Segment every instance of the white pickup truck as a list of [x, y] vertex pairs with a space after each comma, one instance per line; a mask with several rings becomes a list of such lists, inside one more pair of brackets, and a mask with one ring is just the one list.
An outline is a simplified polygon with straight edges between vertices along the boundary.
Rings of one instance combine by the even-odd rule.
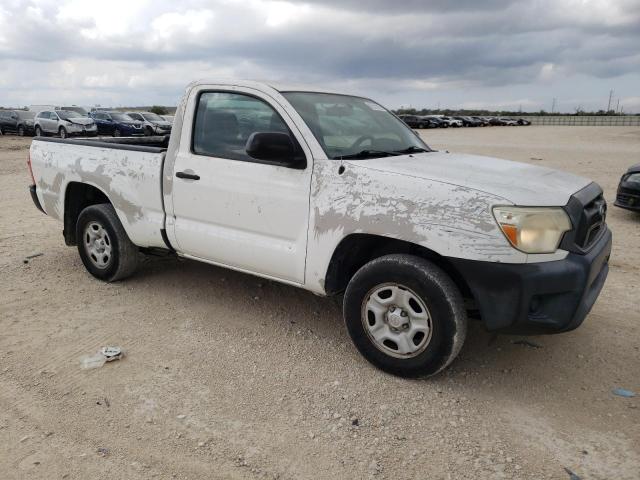
[[593, 305], [607, 277], [612, 236], [605, 223], [606, 205], [599, 186], [587, 179], [559, 171], [498, 159], [434, 151], [398, 118], [371, 99], [325, 92], [282, 88], [251, 82], [198, 81], [189, 85], [177, 110], [171, 137], [80, 140], [35, 138], [30, 149], [31, 195], [38, 209], [63, 222], [66, 245], [76, 245], [83, 263], [94, 277], [111, 282], [134, 274], [140, 255], [158, 249], [300, 287], [320, 295], [344, 294], [344, 319], [353, 342], [366, 359], [383, 370], [402, 376], [430, 375], [441, 371], [456, 357], [465, 339], [467, 317], [478, 317], [490, 331], [526, 334], [563, 332], [579, 327]]

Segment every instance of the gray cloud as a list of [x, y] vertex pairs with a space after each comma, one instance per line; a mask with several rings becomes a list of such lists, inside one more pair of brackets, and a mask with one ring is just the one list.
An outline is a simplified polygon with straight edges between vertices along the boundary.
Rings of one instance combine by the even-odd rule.
[[[588, 105], [603, 93], [588, 89], [606, 89], [606, 81], [623, 90], [622, 94], [636, 98], [640, 75], [640, 2], [623, 0], [612, 2], [543, 1], [526, 3], [507, 0], [450, 2], [446, 1], [319, 0], [291, 3], [250, 0], [244, 1], [188, 0], [176, 5], [168, 0], [113, 3], [111, 10], [100, 10], [96, 2], [12, 0], [0, 6], [0, 65], [8, 73], [0, 83], [0, 104], [25, 94], [24, 83], [14, 76], [27, 65], [44, 73], [30, 87], [60, 95], [63, 88], [74, 88], [78, 97], [95, 98], [99, 93], [124, 102], [139, 97], [139, 103], [179, 93], [178, 83], [208, 74], [238, 75], [298, 82], [359, 86], [374, 95], [379, 92], [394, 100], [405, 91], [406, 98], [419, 99], [421, 94], [426, 104], [438, 96], [450, 102], [488, 102], [495, 88], [524, 93], [524, 98], [536, 106], [571, 85]], [[582, 88], [574, 83], [580, 77]]]

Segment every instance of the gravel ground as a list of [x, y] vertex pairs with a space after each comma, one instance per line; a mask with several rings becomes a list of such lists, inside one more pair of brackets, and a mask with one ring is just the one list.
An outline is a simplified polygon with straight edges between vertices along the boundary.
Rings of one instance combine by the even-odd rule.
[[[617, 386], [640, 392], [640, 316], [637, 299], [640, 280], [640, 216], [610, 206], [609, 224], [615, 234], [610, 276], [598, 302], [582, 327], [567, 334], [531, 338], [540, 348], [515, 343], [520, 337], [492, 336], [474, 322], [459, 358], [445, 373], [433, 379], [409, 381], [383, 374], [361, 358], [348, 339], [337, 303], [294, 288], [202, 264], [170, 258], [147, 258], [134, 278], [115, 284], [101, 284], [85, 271], [75, 249], [64, 246], [60, 224], [36, 211], [26, 189], [29, 181], [25, 163], [29, 140], [0, 136], [0, 470], [4, 479], [216, 478], [227, 479], [367, 478], [384, 479], [570, 479], [565, 467], [585, 479], [638, 479], [640, 470], [640, 397], [620, 398], [610, 392]], [[491, 155], [559, 168], [594, 178], [602, 185], [611, 204], [621, 172], [640, 159], [640, 129], [620, 127], [537, 127], [425, 130], [427, 141], [436, 148]], [[80, 370], [79, 356], [97, 351], [101, 345], [121, 345], [127, 357], [95, 370]], [[26, 255], [43, 253], [24, 264]]]

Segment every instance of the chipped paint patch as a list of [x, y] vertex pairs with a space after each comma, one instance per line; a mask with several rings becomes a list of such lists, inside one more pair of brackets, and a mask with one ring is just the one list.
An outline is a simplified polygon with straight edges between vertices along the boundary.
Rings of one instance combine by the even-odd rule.
[[120, 220], [132, 241], [141, 246], [164, 246], [160, 232], [164, 216], [160, 188], [161, 167], [164, 154], [41, 141], [34, 140], [31, 149], [31, 158], [34, 174], [38, 179], [37, 186], [38, 194], [45, 212], [52, 217], [62, 220], [64, 213], [65, 197], [68, 186], [72, 181], [91, 185], [102, 191], [112, 203]]
[[[315, 162], [312, 182], [311, 215], [311, 231], [308, 250], [308, 282], [310, 287], [319, 290], [324, 288], [321, 281], [324, 276], [333, 252], [342, 239], [351, 234], [362, 233], [384, 236], [422, 245], [444, 256], [500, 262], [523, 263], [527, 256], [509, 246], [491, 214], [491, 205], [508, 203], [504, 198], [471, 188], [397, 173], [367, 168], [367, 160], [344, 162], [327, 160]], [[342, 174], [337, 173], [341, 165], [346, 168]]]

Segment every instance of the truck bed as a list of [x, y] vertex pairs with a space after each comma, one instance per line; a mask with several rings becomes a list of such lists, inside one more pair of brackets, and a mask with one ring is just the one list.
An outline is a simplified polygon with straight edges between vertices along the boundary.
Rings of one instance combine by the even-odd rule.
[[154, 153], [158, 153], [166, 151], [169, 141], [169, 135], [164, 136], [123, 137], [106, 137], [102, 136], [94, 137], [79, 137], [63, 139], [54, 137], [37, 137], [34, 140], [58, 143], [115, 149], [119, 149], [135, 151], [144, 151]]
[[35, 137], [29, 153], [36, 183], [36, 194], [45, 214], [64, 221], [65, 205], [76, 182], [93, 186], [109, 198], [130, 239], [137, 245], [145, 247], [165, 247], [161, 232], [164, 224], [164, 213], [162, 193], [162, 172], [168, 137], [115, 138], [107, 137], [65, 139], [42, 137]]

